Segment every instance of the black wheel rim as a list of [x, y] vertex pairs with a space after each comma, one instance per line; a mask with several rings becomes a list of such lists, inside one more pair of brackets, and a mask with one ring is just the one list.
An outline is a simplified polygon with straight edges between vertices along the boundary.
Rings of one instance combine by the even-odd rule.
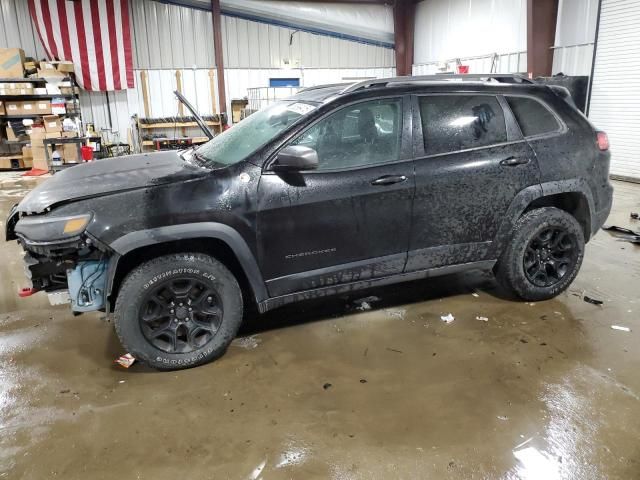
[[158, 284], [151, 290], [145, 293], [139, 315], [141, 329], [146, 339], [155, 347], [167, 353], [189, 353], [200, 349], [211, 341], [220, 327], [223, 316], [222, 304], [214, 288], [199, 279], [185, 277], [165, 281]]
[[542, 230], [529, 242], [524, 255], [524, 272], [530, 282], [539, 287], [549, 287], [558, 283], [575, 268], [578, 255], [578, 250], [575, 236], [562, 227], [549, 227]]

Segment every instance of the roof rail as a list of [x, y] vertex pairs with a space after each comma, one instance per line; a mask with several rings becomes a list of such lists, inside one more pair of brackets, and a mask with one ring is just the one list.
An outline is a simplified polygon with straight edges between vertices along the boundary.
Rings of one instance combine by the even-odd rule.
[[502, 83], [521, 83], [534, 84], [534, 81], [522, 75], [514, 74], [492, 74], [442, 74], [415, 76], [406, 76], [382, 78], [367, 80], [351, 84], [339, 93], [346, 94], [357, 90], [379, 86], [383, 87], [393, 83], [400, 84], [426, 82], [438, 82], [450, 80], [455, 80], [462, 81], [466, 80], [477, 81], [496, 81]]
[[352, 85], [348, 82], [341, 82], [337, 83], [327, 84], [321, 84], [307, 87], [303, 87], [296, 93], [300, 93], [313, 90], [339, 86], [345, 86]]

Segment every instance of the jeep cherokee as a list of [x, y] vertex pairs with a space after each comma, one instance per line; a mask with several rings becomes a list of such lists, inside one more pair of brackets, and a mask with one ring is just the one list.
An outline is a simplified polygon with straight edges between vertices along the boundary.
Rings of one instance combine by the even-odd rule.
[[116, 331], [125, 349], [136, 358], [160, 370], [196, 366], [221, 356], [239, 330], [245, 305], [256, 305], [260, 313], [291, 302], [476, 268], [493, 270], [499, 283], [520, 298], [531, 301], [552, 298], [567, 288], [579, 271], [586, 241], [601, 227], [611, 208], [612, 188], [608, 179], [610, 156], [606, 133], [597, 131], [575, 107], [566, 89], [536, 84], [519, 76], [402, 77], [309, 88], [259, 111], [198, 148], [135, 155], [98, 161], [64, 170], [36, 188], [11, 210], [6, 229], [7, 240], [17, 239], [23, 247], [31, 291], [46, 291], [53, 297], [68, 294], [73, 312], [113, 311]]

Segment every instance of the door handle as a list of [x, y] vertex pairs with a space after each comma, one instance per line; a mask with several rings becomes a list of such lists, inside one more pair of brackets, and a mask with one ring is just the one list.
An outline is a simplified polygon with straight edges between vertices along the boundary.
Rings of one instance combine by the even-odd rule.
[[384, 175], [372, 181], [370, 185], [382, 185], [380, 186], [390, 185], [403, 182], [407, 180], [407, 177], [403, 175]]
[[505, 166], [515, 166], [519, 165], [528, 164], [530, 161], [530, 159], [525, 157], [516, 157], [512, 156], [505, 159], [500, 162], [500, 165]]

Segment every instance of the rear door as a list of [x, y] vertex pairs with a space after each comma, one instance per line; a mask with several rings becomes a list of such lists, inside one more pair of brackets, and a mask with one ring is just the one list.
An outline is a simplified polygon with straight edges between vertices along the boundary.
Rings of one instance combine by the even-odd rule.
[[488, 259], [491, 243], [512, 200], [525, 187], [539, 183], [539, 170], [534, 152], [521, 135], [503, 98], [499, 96], [472, 93], [466, 94], [418, 95], [414, 97], [414, 147], [416, 151], [416, 191], [412, 216], [413, 224], [406, 270], [409, 271]]
[[410, 103], [400, 96], [360, 102], [343, 107], [322, 117], [288, 144], [312, 147], [318, 152], [319, 166], [317, 170], [283, 174], [271, 171], [266, 167], [259, 184], [258, 236], [259, 262], [271, 296], [278, 296], [293, 292], [369, 279], [401, 273], [405, 265], [409, 240], [411, 206], [415, 184], [412, 158], [411, 129], [412, 115]]

